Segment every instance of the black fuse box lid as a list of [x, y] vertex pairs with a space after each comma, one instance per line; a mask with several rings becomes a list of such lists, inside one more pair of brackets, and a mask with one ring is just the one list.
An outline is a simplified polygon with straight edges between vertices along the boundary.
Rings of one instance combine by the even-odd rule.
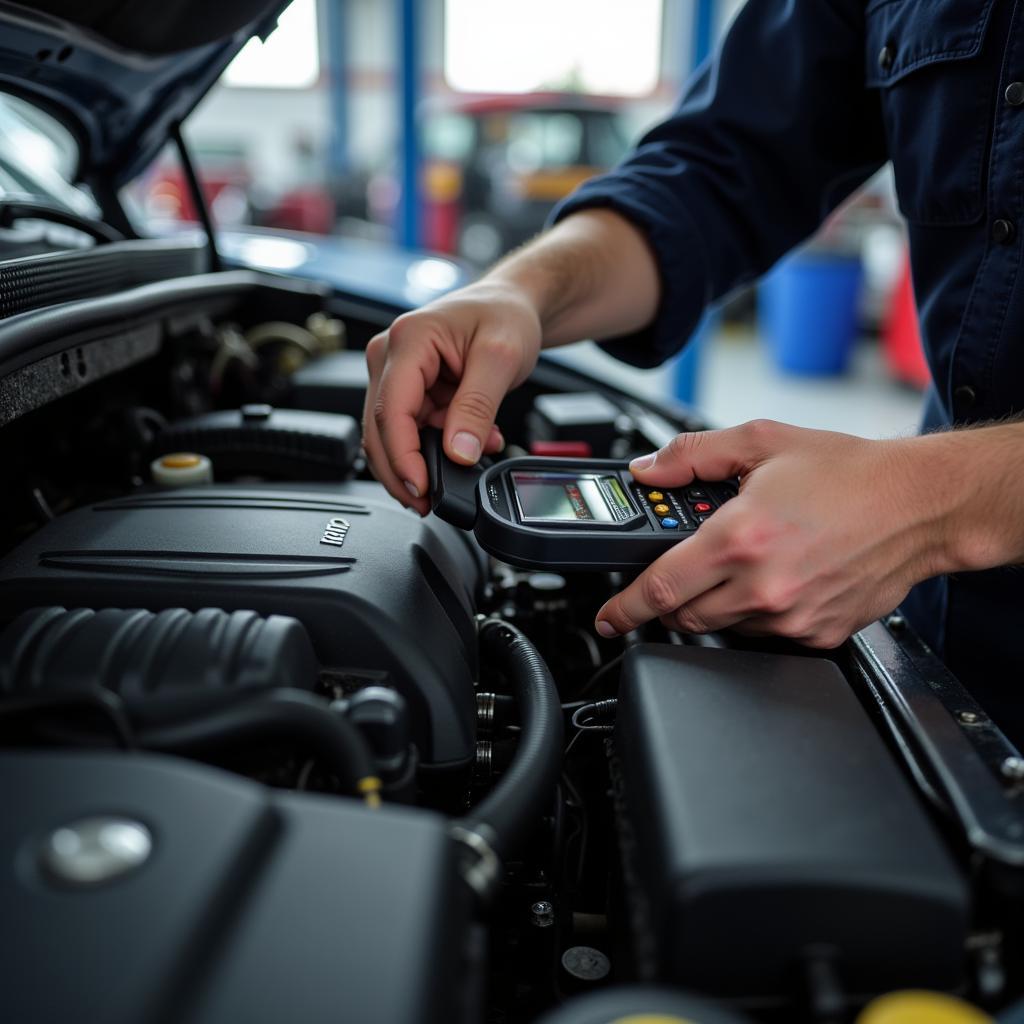
[[841, 980], [850, 991], [868, 994], [906, 986], [952, 988], [960, 981], [968, 922], [968, 884], [839, 668], [825, 659], [705, 648], [641, 645], [630, 650], [623, 663], [616, 742], [624, 819], [623, 840], [637, 901], [634, 923], [648, 957], [645, 972], [722, 995], [772, 997], [794, 990], [803, 958], [813, 946], [834, 951]]

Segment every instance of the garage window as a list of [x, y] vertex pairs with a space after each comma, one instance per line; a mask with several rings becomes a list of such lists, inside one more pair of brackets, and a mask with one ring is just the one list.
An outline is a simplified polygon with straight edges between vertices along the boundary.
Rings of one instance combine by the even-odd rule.
[[659, 79], [663, 0], [561, 0], [553, 5], [549, 0], [521, 0], [513, 5], [504, 0], [445, 0], [445, 76], [452, 89], [473, 92], [528, 92], [542, 90], [582, 92], [605, 95], [642, 96], [654, 91]]

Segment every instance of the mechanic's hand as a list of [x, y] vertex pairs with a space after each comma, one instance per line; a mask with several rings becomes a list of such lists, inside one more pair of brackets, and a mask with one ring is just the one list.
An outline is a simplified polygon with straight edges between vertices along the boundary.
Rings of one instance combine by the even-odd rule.
[[527, 377], [536, 362], [541, 343], [540, 318], [530, 301], [510, 284], [483, 281], [446, 296], [421, 309], [399, 317], [388, 330], [372, 338], [367, 348], [369, 379], [363, 422], [364, 445], [372, 471], [394, 497], [423, 514], [429, 510], [427, 469], [420, 452], [419, 427], [429, 425], [443, 429], [444, 450], [451, 459], [465, 465], [475, 464], [482, 454], [499, 451], [505, 444], [493, 422], [504, 395]]
[[596, 629], [604, 636], [623, 634], [656, 617], [671, 629], [698, 634], [730, 627], [747, 634], [786, 636], [818, 649], [836, 647], [854, 632], [897, 606], [913, 584], [939, 572], [944, 525], [933, 479], [928, 487], [913, 452], [914, 440], [870, 441], [838, 433], [802, 429], [769, 421], [755, 421], [730, 429], [678, 435], [667, 447], [630, 464], [631, 473], [645, 485], [664, 487], [684, 485], [697, 477], [714, 482], [738, 474], [741, 478], [740, 494], [712, 515], [697, 532], [668, 551], [598, 611]]

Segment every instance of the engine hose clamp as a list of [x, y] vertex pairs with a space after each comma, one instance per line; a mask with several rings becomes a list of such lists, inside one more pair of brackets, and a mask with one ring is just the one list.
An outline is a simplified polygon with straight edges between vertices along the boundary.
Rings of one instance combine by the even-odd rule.
[[489, 899], [501, 875], [502, 869], [501, 861], [484, 832], [491, 833], [491, 829], [484, 825], [477, 826], [480, 830], [453, 823], [448, 830], [450, 837], [472, 854], [472, 858], [467, 860], [462, 866], [463, 879], [480, 899], [485, 901]]
[[477, 715], [478, 726], [490, 728], [493, 724], [495, 715], [495, 693], [483, 692], [476, 695]]

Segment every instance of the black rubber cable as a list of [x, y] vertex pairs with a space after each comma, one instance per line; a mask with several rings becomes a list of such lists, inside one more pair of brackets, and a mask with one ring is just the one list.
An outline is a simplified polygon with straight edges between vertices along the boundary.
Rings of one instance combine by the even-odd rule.
[[137, 746], [131, 725], [121, 700], [117, 694], [101, 687], [91, 687], [86, 689], [69, 692], [5, 696], [0, 702], [0, 721], [6, 718], [44, 718], [55, 715], [66, 715], [70, 712], [80, 712], [82, 708], [99, 712], [110, 727], [119, 746], [126, 750], [134, 750]]
[[188, 753], [220, 748], [227, 744], [260, 741], [296, 742], [316, 757], [337, 776], [343, 787], [351, 794], [361, 796], [369, 803], [379, 787], [366, 782], [376, 779], [368, 746], [354, 725], [311, 694], [282, 689], [205, 715], [171, 724], [149, 728], [139, 733], [139, 744], [146, 748], [175, 753]]
[[103, 222], [32, 196], [17, 196], [0, 200], [0, 227], [8, 228], [20, 220], [40, 220], [65, 226], [89, 235], [100, 245], [124, 240], [124, 236], [113, 228]]
[[491, 618], [479, 630], [483, 657], [496, 663], [512, 684], [520, 710], [521, 733], [515, 754], [507, 770], [487, 796], [455, 825], [460, 829], [482, 837], [498, 857], [505, 861], [519, 852], [548, 811], [560, 776], [564, 729], [560, 698], [548, 667], [533, 644], [515, 627], [501, 620]]

